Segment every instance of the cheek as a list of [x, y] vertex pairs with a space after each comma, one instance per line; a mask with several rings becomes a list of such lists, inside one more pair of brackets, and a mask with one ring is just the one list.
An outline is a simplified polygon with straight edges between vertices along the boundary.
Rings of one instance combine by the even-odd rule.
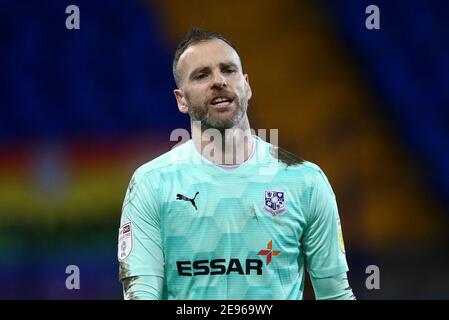
[[188, 97], [189, 101], [193, 103], [194, 104], [196, 104], [204, 102], [206, 98], [206, 95], [204, 90], [200, 88], [194, 88], [190, 90], [189, 89], [189, 94], [185, 96]]
[[245, 99], [247, 98], [249, 93], [245, 84], [241, 84], [243, 85], [239, 86], [239, 91], [238, 89], [240, 99]]
[[191, 105], [198, 108], [198, 107], [202, 107], [204, 99], [203, 101], [203, 98], [199, 95], [195, 95], [191, 98], [190, 103]]
[[246, 96], [248, 91], [248, 87], [247, 84], [244, 79], [242, 79], [238, 82], [237, 86], [238, 84], [238, 90], [241, 94], [242, 96]]
[[191, 104], [195, 105], [196, 101], [196, 99], [197, 95], [193, 92], [191, 91], [190, 90], [188, 94], [186, 91], [185, 99], [186, 97], [186, 101], [188, 105], [193, 105]]
[[252, 94], [251, 90], [249, 86], [250, 85], [245, 85], [245, 95], [246, 99], [250, 100], [249, 99], [251, 98]]

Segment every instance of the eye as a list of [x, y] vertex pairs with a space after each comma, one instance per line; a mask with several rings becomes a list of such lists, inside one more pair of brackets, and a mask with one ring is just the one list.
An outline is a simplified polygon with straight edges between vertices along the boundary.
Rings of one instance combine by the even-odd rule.
[[226, 68], [225, 70], [224, 68], [224, 73], [233, 73], [237, 71], [233, 68]]
[[201, 73], [200, 73], [194, 76], [194, 78], [195, 80], [199, 80], [203, 79], [206, 75], [207, 74]]

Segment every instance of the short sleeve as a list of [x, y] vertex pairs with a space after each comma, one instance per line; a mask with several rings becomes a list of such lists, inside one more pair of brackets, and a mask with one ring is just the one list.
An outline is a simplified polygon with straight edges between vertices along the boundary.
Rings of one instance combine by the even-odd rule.
[[132, 178], [127, 191], [123, 205], [119, 232], [118, 251], [118, 258], [120, 266], [119, 279], [137, 276], [153, 276], [164, 277], [164, 264], [163, 249], [161, 237], [159, 205], [153, 189], [146, 176], [140, 174], [137, 170]]
[[337, 275], [348, 271], [348, 270], [338, 210], [335, 196], [327, 178], [320, 169], [314, 179], [309, 212], [308, 223], [302, 238], [302, 243], [308, 272], [315, 278], [322, 278]]

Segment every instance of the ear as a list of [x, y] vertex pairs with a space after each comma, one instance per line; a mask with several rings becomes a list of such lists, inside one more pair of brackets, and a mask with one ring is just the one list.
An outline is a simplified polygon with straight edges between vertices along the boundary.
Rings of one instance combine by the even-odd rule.
[[249, 83], [249, 79], [248, 74], [244, 74], [244, 77], [246, 85], [247, 95], [247, 99], [250, 100], [252, 96], [252, 91]]
[[174, 92], [175, 97], [177, 102], [178, 108], [181, 113], [188, 113], [188, 108], [184, 94], [182, 90], [183, 89], [175, 89]]

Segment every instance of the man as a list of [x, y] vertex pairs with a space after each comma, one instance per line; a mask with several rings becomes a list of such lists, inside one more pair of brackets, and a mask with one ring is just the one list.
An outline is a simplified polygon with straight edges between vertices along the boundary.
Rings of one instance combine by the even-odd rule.
[[306, 267], [310, 275], [316, 299], [354, 299], [345, 274], [348, 270], [335, 196], [324, 174], [317, 165], [299, 159], [251, 134], [247, 113], [248, 102], [252, 94], [247, 75], [243, 73], [241, 62], [235, 47], [221, 35], [193, 28], [178, 46], [173, 63], [173, 73], [178, 88], [174, 92], [179, 110], [191, 116], [192, 139], [137, 169], [132, 178], [124, 202], [120, 227], [118, 255], [125, 299], [302, 299]]

